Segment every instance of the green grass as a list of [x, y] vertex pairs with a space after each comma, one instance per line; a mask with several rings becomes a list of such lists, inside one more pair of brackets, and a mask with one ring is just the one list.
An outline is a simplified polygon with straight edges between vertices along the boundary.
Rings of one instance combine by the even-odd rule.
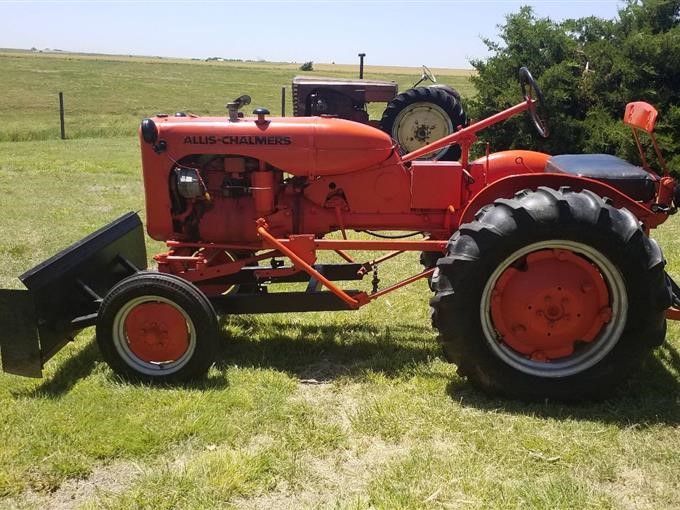
[[[223, 338], [219, 358], [205, 380], [181, 387], [152, 387], [120, 381], [102, 360], [89, 328], [46, 365], [45, 378], [36, 381], [0, 373], [0, 507], [7, 508], [448, 508], [676, 508], [680, 506], [680, 354], [680, 328], [670, 324], [667, 344], [658, 349], [643, 371], [611, 399], [603, 403], [568, 406], [554, 403], [527, 404], [490, 398], [473, 390], [441, 356], [428, 320], [426, 284], [421, 281], [355, 312], [232, 317], [222, 320]], [[21, 287], [15, 276], [125, 211], [144, 208], [137, 141], [130, 136], [0, 143], [0, 287]], [[680, 226], [675, 217], [655, 233], [676, 276], [680, 276]], [[418, 271], [416, 256], [403, 256], [381, 266], [381, 277], [386, 283]], [[34, 110], [33, 120], [23, 118], [19, 107], [12, 114], [22, 133], [37, 127], [44, 112]], [[186, 92], [186, 105], [203, 101], [197, 91]], [[111, 75], [117, 67], [102, 60], [95, 63]], [[0, 77], [3, 82], [20, 82], [11, 70]], [[156, 242], [148, 242], [150, 255], [163, 247]], [[116, 122], [116, 107], [103, 121]], [[3, 89], [12, 97], [21, 95], [15, 89]], [[87, 59], [93, 81], [98, 76]], [[53, 80], [69, 81], [58, 72]]]
[[[242, 62], [214, 63], [191, 61], [180, 62], [155, 59], [97, 58], [69, 55], [56, 57], [26, 53], [0, 53], [0, 114], [3, 120], [0, 130], [0, 141], [59, 139], [58, 91], [64, 92], [66, 133], [69, 138], [130, 136], [135, 134], [141, 118], [159, 112], [189, 111], [203, 115], [226, 115], [225, 103], [247, 92], [252, 98], [252, 104], [246, 108], [248, 113], [257, 106], [265, 106], [274, 114], [280, 114], [281, 86], [287, 86], [287, 114], [292, 115], [291, 82], [295, 75], [356, 78], [356, 70], [349, 66], [317, 66], [318, 70], [306, 73], [299, 71], [296, 65], [280, 65]], [[373, 67], [366, 70], [366, 78], [393, 80], [399, 84], [400, 90], [408, 89], [420, 76], [420, 69], [407, 69]], [[473, 89], [466, 75], [440, 75], [441, 81], [451, 85], [465, 95], [471, 94]], [[379, 119], [385, 104], [370, 104], [371, 117]]]

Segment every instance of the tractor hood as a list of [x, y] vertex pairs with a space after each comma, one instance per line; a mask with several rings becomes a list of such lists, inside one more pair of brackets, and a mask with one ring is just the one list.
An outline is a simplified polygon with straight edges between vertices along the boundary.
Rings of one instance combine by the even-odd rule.
[[[261, 160], [290, 174], [306, 176], [334, 175], [357, 171], [377, 165], [389, 158], [395, 146], [389, 135], [371, 126], [336, 118], [314, 117], [304, 118], [272, 117], [260, 120], [256, 118], [244, 118], [233, 122], [221, 117], [177, 117], [157, 116], [146, 120], [147, 127], [151, 121], [157, 132], [157, 143], [144, 143], [144, 133], [142, 133], [142, 150], [145, 161], [170, 158], [177, 160], [192, 154], [229, 154], [247, 156]], [[164, 143], [163, 149], [159, 151], [159, 143]]]

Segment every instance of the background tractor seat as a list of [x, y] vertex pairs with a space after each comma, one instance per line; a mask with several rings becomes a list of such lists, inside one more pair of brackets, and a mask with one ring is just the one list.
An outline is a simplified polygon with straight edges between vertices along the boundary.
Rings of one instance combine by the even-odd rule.
[[655, 198], [657, 177], [644, 169], [615, 156], [604, 154], [580, 154], [574, 155], [568, 154], [550, 157], [547, 161], [545, 171], [553, 173], [564, 173], [594, 179], [605, 183], [617, 189], [637, 201], [649, 201]]

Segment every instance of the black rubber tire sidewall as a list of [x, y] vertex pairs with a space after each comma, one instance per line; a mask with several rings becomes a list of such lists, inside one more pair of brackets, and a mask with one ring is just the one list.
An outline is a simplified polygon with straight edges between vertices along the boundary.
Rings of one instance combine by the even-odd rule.
[[[651, 350], [662, 342], [665, 335], [665, 311], [670, 299], [665, 277], [663, 257], [656, 243], [645, 236], [633, 215], [627, 211], [613, 208], [593, 194], [541, 189], [517, 199], [497, 201], [494, 206], [480, 212], [474, 222], [464, 226], [450, 239], [448, 255], [438, 262], [439, 274], [434, 277], [432, 285], [437, 293], [431, 302], [433, 309], [433, 324], [439, 331], [439, 337], [448, 359], [458, 365], [460, 373], [486, 392], [530, 400], [553, 398], [561, 400], [597, 399], [605, 397], [633, 371], [637, 369]], [[488, 345], [481, 327], [480, 310], [483, 288], [496, 267], [519, 249], [536, 242], [559, 239], [575, 241], [591, 246], [607, 257], [619, 269], [624, 281], [628, 299], [628, 313], [625, 327], [619, 341], [601, 361], [582, 372], [562, 378], [540, 377], [520, 372], [499, 358]], [[592, 211], [574, 210], [581, 205]]]
[[[219, 345], [219, 328], [216, 314], [210, 302], [204, 294], [192, 284], [174, 275], [154, 272], [140, 272], [120, 282], [109, 291], [101, 306], [96, 327], [97, 342], [103, 357], [107, 363], [118, 375], [131, 380], [160, 383], [175, 383], [189, 381], [203, 376], [215, 360]], [[196, 332], [196, 345], [190, 360], [176, 371], [169, 374], [148, 375], [137, 370], [122, 359], [114, 344], [113, 335], [114, 319], [119, 310], [130, 300], [146, 295], [157, 295], [172, 301], [182, 308], [192, 321]]]
[[[434, 87], [418, 87], [410, 89], [398, 95], [388, 103], [380, 121], [380, 129], [391, 136], [395, 121], [400, 112], [406, 107], [415, 103], [424, 102], [432, 103], [440, 107], [447, 115], [451, 121], [454, 130], [460, 125], [465, 126], [467, 123], [466, 115], [458, 98], [442, 87], [432, 86]], [[452, 145], [437, 159], [442, 160], [454, 161], [459, 159], [461, 155], [461, 149], [459, 145]]]

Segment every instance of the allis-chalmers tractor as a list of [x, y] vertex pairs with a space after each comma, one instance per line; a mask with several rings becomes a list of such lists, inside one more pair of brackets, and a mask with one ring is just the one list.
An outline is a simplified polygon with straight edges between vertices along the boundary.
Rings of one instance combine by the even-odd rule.
[[[113, 370], [124, 376], [148, 381], [175, 382], [203, 376], [219, 350], [220, 334], [216, 314], [354, 310], [419, 279], [430, 278], [432, 318], [445, 354], [471, 382], [486, 391], [527, 399], [571, 399], [603, 397], [637, 368], [653, 348], [665, 341], [666, 317], [679, 318], [677, 288], [666, 274], [661, 249], [647, 234], [674, 213], [680, 195], [675, 180], [669, 176], [653, 135], [657, 111], [645, 102], [628, 103], [624, 117], [640, 147], [640, 134], [649, 133], [663, 168], [659, 175], [651, 170], [641, 150], [642, 168], [610, 155], [551, 155], [527, 150], [499, 151], [469, 162], [469, 149], [480, 130], [527, 111], [541, 136], [548, 136], [542, 92], [524, 67], [519, 78], [524, 97], [518, 104], [403, 157], [390, 135], [367, 125], [331, 117], [275, 118], [259, 107], [252, 117], [240, 118], [237, 110], [248, 101], [244, 96], [230, 104], [230, 118], [158, 115], [144, 120], [140, 129], [148, 235], [166, 242], [169, 251], [155, 255], [158, 271], [148, 271], [141, 220], [131, 212], [21, 276], [28, 290], [2, 290], [2, 351], [4, 371], [38, 377], [43, 364], [79, 330], [94, 324], [101, 353]], [[422, 252], [423, 271], [386, 287], [364, 291], [344, 289], [335, 282], [359, 280], [374, 272], [381, 262], [407, 252]], [[461, 162], [425, 161], [416, 158], [455, 143], [462, 147]], [[348, 231], [417, 232], [424, 238], [347, 238]], [[317, 253], [332, 250], [346, 262], [338, 264], [317, 263]], [[276, 284], [307, 281], [306, 290], [269, 292]], [[368, 261], [352, 258], [353, 249], [387, 252]]]

